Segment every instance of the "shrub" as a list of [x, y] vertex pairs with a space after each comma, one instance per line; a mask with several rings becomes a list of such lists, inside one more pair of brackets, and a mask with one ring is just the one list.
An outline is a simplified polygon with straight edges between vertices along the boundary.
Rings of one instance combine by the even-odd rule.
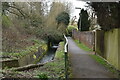
[[68, 36], [72, 36], [72, 31], [76, 29], [76, 30], [78, 29], [74, 26], [70, 25], [69, 27], [68, 25], [67, 31], [68, 33], [67, 34]]

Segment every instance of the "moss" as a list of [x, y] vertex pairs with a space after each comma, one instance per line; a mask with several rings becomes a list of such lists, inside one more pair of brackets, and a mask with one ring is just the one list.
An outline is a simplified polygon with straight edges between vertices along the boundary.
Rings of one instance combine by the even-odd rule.
[[46, 44], [45, 44], [41, 46], [42, 49], [46, 51], [47, 49], [48, 51], [48, 48]]
[[48, 48], [46, 44], [42, 44], [44, 45], [41, 45], [42, 50], [44, 50], [41, 56], [36, 60], [33, 62], [35, 63], [39, 62], [47, 52]]
[[38, 59], [34, 61], [35, 64], [39, 62], [47, 52], [47, 49], [46, 51], [42, 53], [42, 54]]

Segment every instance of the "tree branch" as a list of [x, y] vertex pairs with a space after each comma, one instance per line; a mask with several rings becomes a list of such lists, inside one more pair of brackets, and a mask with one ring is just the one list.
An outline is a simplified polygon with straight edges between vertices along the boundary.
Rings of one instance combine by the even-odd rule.
[[19, 12], [24, 18], [28, 17], [30, 17], [26, 15], [22, 10], [17, 7], [13, 6], [8, 6], [15, 9], [17, 9], [18, 12], [19, 10]]
[[18, 16], [21, 16], [16, 13], [12, 11], [8, 10], [7, 9], [8, 12], [14, 14]]

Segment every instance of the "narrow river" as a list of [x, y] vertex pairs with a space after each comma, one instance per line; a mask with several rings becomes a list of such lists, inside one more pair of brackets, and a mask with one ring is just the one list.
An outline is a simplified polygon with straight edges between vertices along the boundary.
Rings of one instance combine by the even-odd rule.
[[40, 63], [45, 63], [50, 61], [54, 59], [55, 53], [57, 48], [52, 48], [50, 49], [49, 49], [45, 56], [40, 60], [41, 61], [37, 63], [39, 64]]

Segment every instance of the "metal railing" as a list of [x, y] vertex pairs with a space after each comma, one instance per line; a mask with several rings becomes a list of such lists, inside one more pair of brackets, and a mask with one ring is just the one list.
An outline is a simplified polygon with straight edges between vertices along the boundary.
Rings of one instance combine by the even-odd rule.
[[64, 50], [65, 56], [65, 80], [68, 80], [68, 40], [66, 36], [64, 34], [65, 42]]

